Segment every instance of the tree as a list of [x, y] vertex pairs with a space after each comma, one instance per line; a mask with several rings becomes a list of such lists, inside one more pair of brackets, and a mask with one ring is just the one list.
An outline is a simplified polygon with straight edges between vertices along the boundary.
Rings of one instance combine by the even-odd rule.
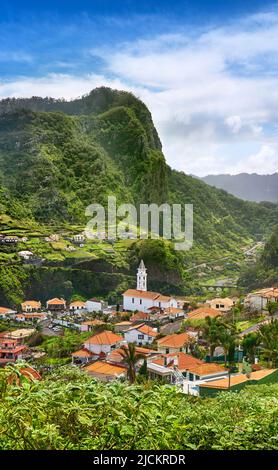
[[218, 317], [214, 318], [208, 317], [206, 317], [204, 326], [202, 327], [203, 335], [204, 339], [208, 342], [209, 346], [209, 350], [210, 360], [214, 359], [213, 358], [214, 352], [217, 346], [220, 345], [221, 325]]
[[278, 302], [268, 302], [267, 304], [267, 308], [270, 316], [273, 318], [274, 314], [278, 312]]
[[260, 327], [259, 331], [260, 339], [262, 345], [263, 351], [268, 361], [269, 368], [272, 368], [276, 363], [278, 359], [278, 320], [272, 320], [270, 323], [264, 324]]
[[243, 348], [244, 353], [246, 353], [251, 364], [254, 363], [255, 359], [256, 351], [260, 344], [260, 335], [256, 332], [251, 332], [244, 337], [241, 344]]
[[234, 325], [228, 325], [224, 324], [220, 326], [219, 338], [220, 342], [220, 343], [224, 350], [225, 362], [225, 367], [227, 363], [227, 357], [230, 363], [234, 353], [236, 341], [236, 329]]
[[135, 380], [136, 376], [136, 365], [138, 361], [144, 358], [144, 356], [143, 355], [136, 352], [136, 344], [134, 343], [128, 343], [128, 345], [126, 346], [122, 346], [120, 349], [119, 353], [122, 357], [123, 358], [123, 362], [128, 365], [128, 370], [127, 375], [131, 385], [132, 384], [133, 384]]

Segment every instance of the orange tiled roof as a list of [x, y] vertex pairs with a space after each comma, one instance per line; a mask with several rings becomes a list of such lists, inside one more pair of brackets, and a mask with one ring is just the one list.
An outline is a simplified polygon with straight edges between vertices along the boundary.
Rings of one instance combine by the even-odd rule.
[[65, 300], [61, 298], [62, 299], [57, 298], [53, 298], [53, 299], [47, 301], [47, 304], [54, 305], [64, 305], [66, 304]]
[[97, 319], [93, 319], [95, 320], [91, 320], [85, 321], [81, 323], [82, 325], [95, 326], [99, 326], [105, 324], [105, 322], [101, 320]]
[[169, 314], [184, 313], [184, 310], [180, 308], [172, 307], [167, 307], [164, 311], [164, 312]]
[[161, 295], [158, 293], [149, 291], [145, 291], [134, 289], [129, 289], [123, 293], [123, 296], [133, 297], [149, 299], [154, 300]]
[[41, 308], [41, 303], [42, 302], [33, 300], [29, 300], [27, 301], [23, 301], [25, 302], [21, 303], [21, 307], [29, 306], [33, 308], [39, 308], [37, 309]]
[[92, 364], [84, 368], [87, 372], [94, 373], [102, 375], [115, 376], [122, 375], [120, 374], [126, 373], [126, 368], [117, 365], [113, 365], [106, 362], [101, 361], [97, 361]]
[[4, 307], [0, 307], [0, 314], [5, 314], [12, 313], [12, 310], [8, 308]]
[[155, 300], [158, 301], [164, 302], [168, 302], [170, 301], [172, 297], [171, 296], [167, 296], [160, 294], [159, 295]]
[[72, 353], [72, 356], [77, 357], [92, 357], [93, 355], [93, 353], [87, 349], [85, 348], [83, 348], [79, 350]]
[[224, 367], [218, 364], [214, 363], [202, 363], [204, 364], [193, 366], [187, 369], [191, 372], [197, 375], [202, 376], [211, 374], [215, 373], [228, 372], [228, 370]]
[[[230, 386], [233, 386], [241, 383], [246, 382], [249, 380], [260, 380], [278, 370], [276, 369], [262, 369], [264, 370], [257, 371], [250, 373], [250, 377], [249, 378], [244, 374], [240, 374], [233, 376], [230, 377]], [[202, 384], [199, 385], [202, 387], [222, 389], [228, 389], [229, 387], [229, 379], [227, 376], [227, 378], [215, 380]]]
[[137, 330], [144, 334], [149, 335], [147, 336], [152, 336], [154, 337], [158, 335], [158, 332], [156, 331], [152, 328], [143, 323], [140, 323], [142, 324], [132, 326], [127, 330], [125, 331], [129, 332], [127, 331]]
[[144, 312], [140, 311], [131, 316], [130, 320], [131, 322], [134, 321], [138, 321], [148, 319], [150, 318], [150, 315]]
[[[122, 348], [118, 348], [113, 350], [105, 357], [110, 361], [120, 362], [124, 360], [123, 359], [122, 354], [121, 356], [120, 351], [122, 351]], [[157, 351], [155, 350], [150, 349], [137, 346], [135, 348], [136, 353], [141, 354], [146, 357], [157, 354]]]
[[144, 334], [148, 335], [149, 336], [156, 337], [158, 334], [159, 333], [152, 328], [144, 324], [141, 326], [137, 327], [138, 330]]
[[168, 362], [167, 368], [168, 367], [173, 367], [174, 363], [174, 360], [175, 356], [178, 360], [178, 362], [177, 366], [180, 371], [184, 371], [189, 369], [189, 368], [198, 366], [204, 364], [204, 362], [203, 361], [183, 352], [178, 352], [176, 353], [162, 354], [158, 356], [153, 360], [151, 361], [155, 363], [155, 364], [164, 365], [164, 358], [166, 358], [170, 360], [172, 362]]
[[161, 338], [157, 340], [158, 345], [159, 345], [176, 348], [181, 348], [191, 340], [189, 335], [186, 333], [181, 333], [179, 334], [174, 334]]
[[73, 307], [83, 307], [84, 309], [85, 305], [85, 302], [81, 301], [74, 301], [70, 303], [70, 308]]
[[204, 319], [207, 317], [215, 318], [216, 317], [222, 315], [223, 313], [218, 310], [215, 309], [210, 307], [201, 307], [199, 308], [194, 310], [190, 312], [188, 312], [188, 318], [191, 319]]
[[111, 332], [111, 331], [106, 330], [89, 338], [85, 341], [85, 345], [86, 343], [93, 344], [100, 344], [98, 345], [105, 344], [114, 344], [119, 342], [123, 340], [122, 336]]

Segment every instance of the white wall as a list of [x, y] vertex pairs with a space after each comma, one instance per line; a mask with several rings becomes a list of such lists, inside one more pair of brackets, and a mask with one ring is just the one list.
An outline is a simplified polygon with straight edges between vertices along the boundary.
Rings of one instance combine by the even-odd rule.
[[[132, 330], [125, 332], [124, 333], [124, 337], [127, 342], [134, 342], [137, 344], [145, 345], [153, 343], [154, 337], [150, 337], [147, 335], [142, 333], [138, 330], [136, 329], [132, 329]], [[143, 338], [140, 338], [140, 336], [143, 336]]]
[[[153, 300], [151, 299], [140, 298], [136, 297], [124, 296], [123, 305], [124, 310], [135, 311], [137, 310], [140, 311], [146, 312], [148, 308], [154, 306]], [[132, 301], [134, 298], [134, 302]]]
[[94, 301], [89, 300], [84, 304], [86, 304], [86, 308], [88, 312], [98, 312], [102, 310], [103, 306], [101, 301], [96, 302]]
[[86, 342], [84, 343], [84, 347], [89, 350], [95, 354], [99, 354], [102, 352], [106, 354], [110, 353], [111, 351], [112, 350], [121, 346], [122, 342], [121, 341], [113, 345], [107, 344], [92, 344], [88, 342]]

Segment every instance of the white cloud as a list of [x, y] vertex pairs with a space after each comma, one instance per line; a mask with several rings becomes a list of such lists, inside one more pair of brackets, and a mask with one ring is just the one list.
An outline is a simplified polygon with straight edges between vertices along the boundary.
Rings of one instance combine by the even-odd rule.
[[0, 83], [0, 96], [30, 96], [35, 95], [71, 98], [82, 95], [97, 86], [105, 85], [132, 91], [149, 106], [162, 141], [165, 155], [171, 165], [186, 172], [201, 175], [208, 173], [244, 171], [272, 172], [277, 170], [277, 150], [274, 131], [278, 116], [278, 12], [266, 12], [244, 18], [235, 24], [229, 24], [220, 28], [210, 28], [201, 32], [187, 31], [160, 36], [148, 40], [142, 39], [133, 43], [115, 45], [114, 51], [104, 49], [90, 51], [104, 62], [102, 73], [92, 73], [79, 77], [66, 74], [51, 74], [41, 78], [19, 78], [13, 81]]

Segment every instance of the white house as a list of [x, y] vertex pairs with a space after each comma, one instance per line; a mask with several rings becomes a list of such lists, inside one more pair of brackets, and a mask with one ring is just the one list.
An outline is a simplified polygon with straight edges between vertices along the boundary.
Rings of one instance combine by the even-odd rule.
[[244, 302], [245, 307], [250, 309], [252, 311], [257, 311], [262, 312], [262, 311], [267, 309], [267, 303], [270, 302], [278, 302], [278, 288], [273, 287], [271, 288], [267, 288], [248, 294]]
[[166, 296], [156, 292], [152, 292], [147, 290], [147, 271], [144, 264], [143, 260], [141, 260], [138, 270], [137, 275], [137, 289], [129, 289], [123, 293], [123, 306], [124, 310], [133, 311], [141, 311], [146, 312], [152, 307], [157, 307], [161, 309], [164, 309], [172, 307], [177, 308], [177, 300], [170, 296]]
[[86, 306], [85, 302], [81, 301], [72, 301], [69, 306], [69, 310], [73, 313], [79, 313], [86, 312]]
[[98, 299], [93, 298], [88, 300], [85, 303], [85, 308], [86, 308], [88, 312], [98, 312], [103, 311], [106, 305], [102, 300], [98, 300]]
[[124, 340], [124, 339], [121, 335], [115, 334], [110, 331], [106, 330], [89, 338], [84, 342], [84, 348], [92, 352], [93, 354], [100, 355], [101, 353], [105, 355], [111, 352], [111, 350], [115, 349], [121, 346]]
[[15, 313], [16, 315], [16, 311], [10, 309], [5, 307], [0, 307], [0, 319], [7, 319], [9, 317], [14, 315]]
[[157, 330], [148, 326], [143, 323], [136, 326], [134, 326], [128, 329], [124, 332], [124, 336], [125, 340], [129, 343], [135, 342], [137, 345], [142, 346], [151, 344], [154, 340], [158, 334]]

